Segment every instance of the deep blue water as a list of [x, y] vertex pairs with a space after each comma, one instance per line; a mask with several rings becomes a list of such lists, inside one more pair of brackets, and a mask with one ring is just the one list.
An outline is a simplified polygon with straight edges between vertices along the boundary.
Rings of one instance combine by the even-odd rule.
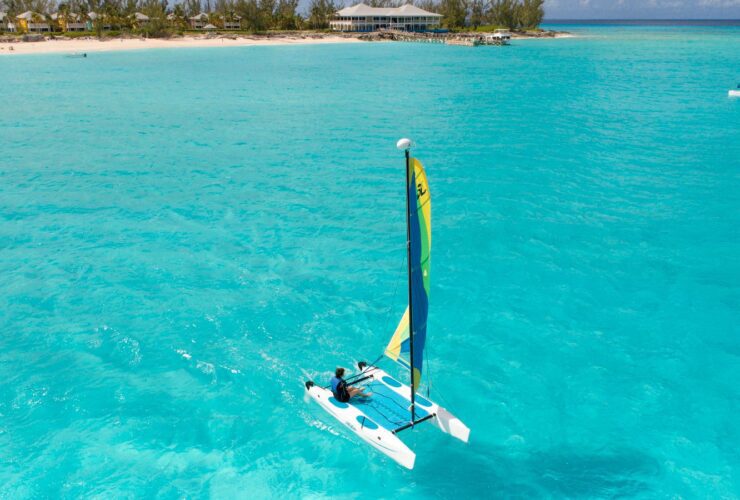
[[671, 28], [708, 26], [715, 27], [733, 26], [735, 27], [740, 26], [740, 19], [550, 19], [544, 21], [543, 27], [547, 28], [560, 25], [601, 27], [628, 26], [651, 27], [661, 26]]
[[[740, 231], [740, 99], [728, 99], [726, 91], [740, 83], [740, 29], [703, 27], [582, 27], [576, 39], [516, 41], [508, 49], [391, 44], [163, 50], [91, 54], [86, 60], [58, 56], [0, 56], [0, 497], [215, 497], [318, 496], [418, 498], [523, 497], [732, 497], [740, 495]], [[335, 366], [380, 354], [403, 308], [404, 232], [403, 159], [393, 145], [402, 136], [412, 137], [429, 175], [434, 219], [428, 349], [431, 394], [472, 428], [468, 446], [426, 425], [404, 436], [417, 455], [415, 470], [408, 472], [355, 440], [302, 398], [305, 378], [327, 379]]]

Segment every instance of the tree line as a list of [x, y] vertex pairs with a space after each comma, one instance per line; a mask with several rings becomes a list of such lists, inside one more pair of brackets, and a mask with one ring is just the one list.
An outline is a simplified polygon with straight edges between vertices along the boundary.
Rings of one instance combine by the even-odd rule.
[[[390, 0], [365, 0], [366, 4], [372, 7], [397, 7], [406, 3], [412, 3], [422, 9], [443, 15], [442, 22], [443, 26], [452, 29], [459, 29], [469, 26], [475, 28], [485, 25], [505, 27], [509, 29], [530, 29], [537, 28], [541, 23], [544, 17], [544, 0]], [[332, 15], [344, 6], [331, 0], [311, 0], [308, 21], [311, 28], [327, 28]]]
[[[468, 26], [475, 28], [484, 25], [491, 25], [513, 29], [530, 29], [537, 28], [541, 23], [544, 17], [544, 0], [420, 0], [416, 5], [422, 9], [438, 13], [443, 16], [442, 22], [445, 27], [453, 29], [462, 28]], [[390, 0], [374, 0], [374, 3], [384, 3]]]
[[[182, 29], [188, 29], [188, 18], [204, 12], [210, 15], [214, 21], [240, 19], [242, 29], [253, 31], [311, 29], [329, 29], [329, 22], [336, 11], [344, 7], [340, 0], [310, 0], [305, 17], [298, 13], [298, 0], [183, 0], [170, 7], [167, 0], [64, 0], [58, 3], [54, 0], [0, 0], [0, 11], [6, 11], [11, 18], [26, 11], [48, 14], [52, 12], [82, 14], [94, 12], [104, 17], [104, 22], [117, 28], [133, 26], [131, 19], [134, 13], [141, 12], [151, 19], [148, 30], [157, 31], [173, 24]], [[441, 14], [443, 26], [454, 30], [468, 26], [476, 28], [482, 25], [492, 25], [516, 29], [536, 28], [544, 17], [543, 0], [418, 0], [414, 3], [422, 9]], [[406, 2], [402, 0], [365, 0], [372, 7], [396, 7]], [[165, 23], [168, 14], [171, 19]]]
[[189, 18], [205, 12], [216, 25], [219, 20], [240, 20], [243, 29], [253, 31], [302, 29], [305, 24], [304, 18], [297, 13], [298, 0], [184, 0], [169, 7], [167, 0], [64, 0], [57, 4], [56, 0], [0, 0], [0, 11], [6, 11], [11, 19], [22, 12], [29, 11], [44, 14], [55, 12], [63, 13], [67, 12], [84, 15], [94, 12], [104, 17], [104, 22], [118, 28], [124, 28], [133, 26], [132, 16], [137, 12], [144, 14], [150, 18], [149, 29], [157, 29], [157, 25], [168, 25], [187, 30]]

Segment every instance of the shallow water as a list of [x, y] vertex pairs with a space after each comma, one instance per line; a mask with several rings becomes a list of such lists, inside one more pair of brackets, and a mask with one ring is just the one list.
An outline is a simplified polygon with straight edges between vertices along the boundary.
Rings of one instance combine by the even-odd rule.
[[[727, 99], [727, 90], [740, 82], [740, 28], [577, 27], [580, 39], [518, 41], [506, 49], [390, 44], [162, 50], [92, 54], [84, 60], [57, 55], [0, 57], [0, 381], [0, 496], [15, 498], [46, 496], [271, 496], [487, 497], [740, 496], [740, 328], [740, 174], [740, 100]], [[334, 367], [379, 355], [404, 307], [403, 159], [393, 144], [400, 136], [412, 137], [430, 178], [434, 236], [428, 352], [431, 395], [469, 424], [472, 440], [467, 446], [427, 426], [403, 436], [417, 453], [416, 469], [408, 472], [352, 438], [303, 399], [304, 379], [326, 380]]]

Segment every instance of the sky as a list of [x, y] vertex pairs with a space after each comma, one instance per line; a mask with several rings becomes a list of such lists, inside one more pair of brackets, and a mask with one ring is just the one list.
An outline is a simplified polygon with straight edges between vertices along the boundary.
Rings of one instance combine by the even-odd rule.
[[545, 0], [545, 19], [740, 19], [740, 0]]

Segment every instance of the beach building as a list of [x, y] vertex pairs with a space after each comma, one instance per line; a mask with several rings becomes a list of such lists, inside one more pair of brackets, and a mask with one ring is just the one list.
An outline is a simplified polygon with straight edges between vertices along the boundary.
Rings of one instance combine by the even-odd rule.
[[44, 15], [31, 11], [27, 11], [15, 17], [17, 21], [17, 28], [21, 31], [31, 33], [51, 32], [51, 28]]
[[330, 22], [331, 30], [347, 32], [368, 32], [386, 29], [420, 32], [438, 29], [441, 23], [442, 15], [426, 11], [410, 4], [406, 4], [400, 7], [392, 8], [381, 8], [371, 7], [363, 3], [339, 10]]
[[215, 31], [218, 29], [215, 25], [208, 23], [210, 24], [206, 24], [202, 29], [205, 31]]
[[134, 12], [133, 17], [138, 27], [146, 26], [150, 22], [150, 18], [144, 14], [139, 12]]
[[235, 15], [228, 19], [224, 16], [220, 16], [223, 22], [224, 30], [241, 30], [241, 16]]
[[191, 28], [197, 30], [205, 29], [204, 28], [209, 22], [209, 16], [202, 12], [198, 14], [189, 18], [189, 23]]
[[100, 21], [101, 25], [101, 29], [106, 30], [112, 30], [112, 25], [107, 20], [107, 16], [92, 11], [87, 14], [88, 20], [86, 23], [86, 27], [88, 31], [93, 31], [95, 28], [95, 23]]
[[53, 21], [55, 21], [61, 31], [67, 32], [86, 31], [86, 23], [82, 21], [82, 16], [75, 13], [66, 13], [66, 14], [57, 12], [50, 16]]
[[75, 13], [71, 13], [69, 18], [66, 22], [66, 27], [65, 31], [71, 31], [80, 32], [86, 30], [86, 23], [85, 23], [82, 15]]

